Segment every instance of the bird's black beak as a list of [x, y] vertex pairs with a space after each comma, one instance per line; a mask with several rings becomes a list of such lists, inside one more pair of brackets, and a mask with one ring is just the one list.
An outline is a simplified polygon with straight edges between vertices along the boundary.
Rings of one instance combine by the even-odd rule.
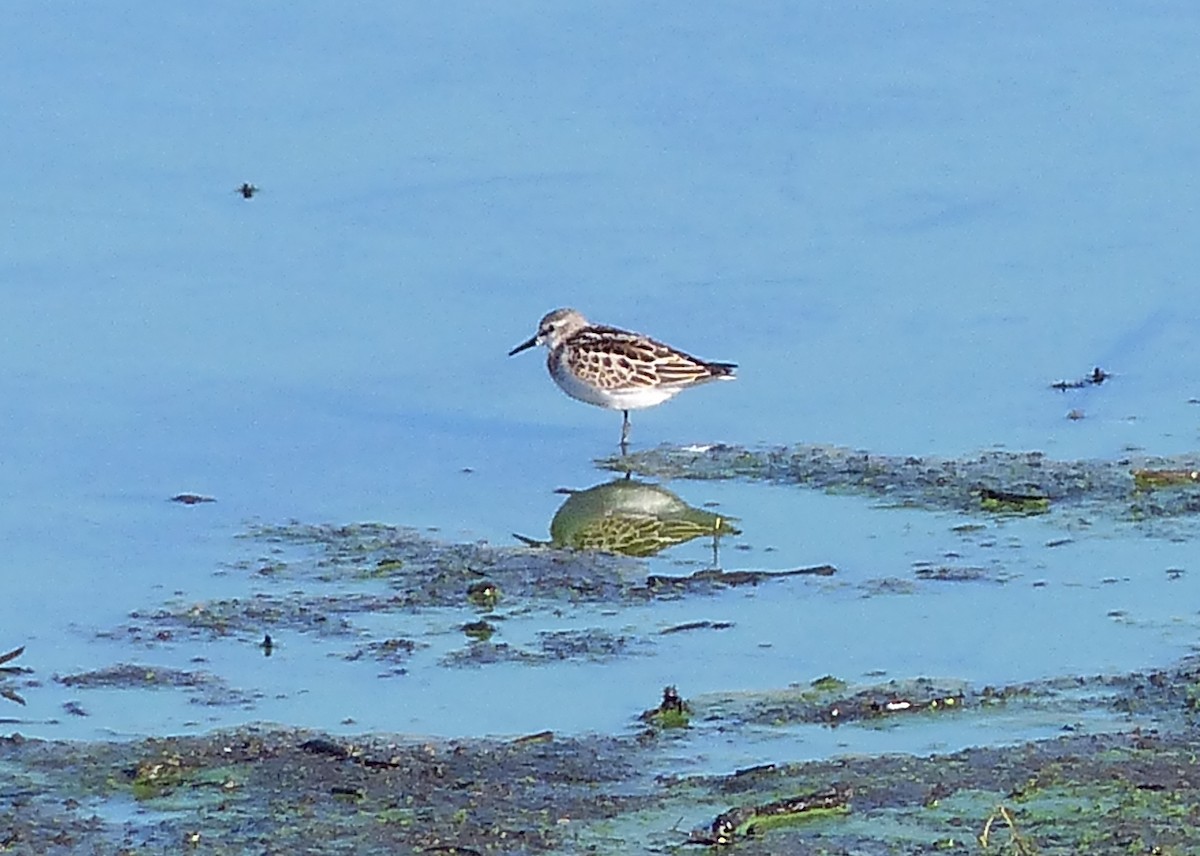
[[508, 354], [509, 357], [535, 346], [537, 343], [537, 336], [535, 335], [525, 342], [512, 349]]

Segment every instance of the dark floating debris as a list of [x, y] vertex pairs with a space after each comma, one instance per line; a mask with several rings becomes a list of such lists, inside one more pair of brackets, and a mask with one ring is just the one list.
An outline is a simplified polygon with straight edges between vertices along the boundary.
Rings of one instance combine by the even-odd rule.
[[351, 751], [340, 744], [326, 738], [319, 737], [306, 740], [299, 745], [300, 749], [308, 753], [342, 759], [351, 757]]
[[355, 661], [365, 657], [369, 657], [380, 662], [395, 665], [406, 663], [414, 651], [423, 646], [413, 640], [402, 638], [390, 638], [379, 641], [367, 643], [345, 657], [346, 661]]
[[[8, 663], [20, 656], [26, 650], [24, 645], [0, 655], [0, 678], [31, 672], [32, 670], [23, 667], [3, 665]], [[14, 690], [0, 684], [0, 696], [21, 705], [27, 704], [24, 698]]]
[[330, 789], [330, 794], [335, 797], [351, 800], [360, 800], [366, 798], [366, 789], [358, 786], [334, 785]]
[[[25, 646], [21, 646], [0, 656], [0, 665], [10, 662], [25, 652]], [[0, 673], [19, 673], [25, 671], [22, 667], [12, 666], [6, 666], [0, 669]]]
[[500, 589], [496, 584], [490, 581], [484, 580], [469, 585], [467, 589], [467, 598], [470, 603], [481, 609], [492, 610], [496, 607], [501, 597]]
[[245, 182], [233, 191], [239, 194], [245, 199], [249, 200], [260, 191], [260, 188], [253, 184], [248, 182]]
[[1084, 388], [1090, 386], [1099, 385], [1112, 378], [1112, 374], [1104, 371], [1100, 367], [1096, 367], [1090, 374], [1082, 378], [1072, 381], [1060, 380], [1050, 384], [1050, 388], [1061, 391]]
[[468, 638], [480, 641], [488, 641], [494, 634], [496, 629], [494, 625], [486, 621], [482, 621], [467, 622], [461, 628], [463, 632]]
[[667, 627], [659, 631], [659, 635], [665, 635], [682, 632], [703, 629], [721, 630], [733, 627], [733, 622], [723, 621], [697, 620]]
[[194, 505], [202, 503], [211, 503], [216, 502], [215, 498], [198, 494], [188, 493], [181, 493], [170, 498], [170, 501], [186, 505]]
[[691, 710], [681, 697], [674, 685], [669, 685], [664, 688], [661, 702], [658, 707], [643, 712], [639, 718], [643, 721], [662, 729], [679, 728], [688, 728], [690, 721]]
[[843, 815], [849, 812], [850, 789], [835, 786], [823, 791], [787, 798], [763, 804], [732, 809], [718, 816], [708, 828], [693, 831], [687, 843], [706, 845], [731, 845], [739, 839], [754, 836], [774, 827], [783, 826], [821, 817]]
[[754, 585], [785, 577], [809, 575], [814, 576], [832, 576], [837, 572], [834, 566], [825, 564], [816, 566], [780, 571], [725, 571], [718, 569], [706, 569], [684, 576], [653, 574], [647, 576], [646, 588], [652, 592], [667, 588], [691, 589], [702, 583], [719, 587], [735, 587], [749, 585]]
[[915, 569], [914, 576], [922, 580], [944, 582], [988, 582], [1003, 583], [1008, 581], [1013, 577], [1002, 570], [966, 565], [924, 565]]
[[1029, 515], [1047, 513], [1050, 508], [1050, 499], [1044, 495], [1033, 493], [1020, 493], [993, 489], [980, 486], [979, 491], [981, 506], [983, 510], [991, 512]]

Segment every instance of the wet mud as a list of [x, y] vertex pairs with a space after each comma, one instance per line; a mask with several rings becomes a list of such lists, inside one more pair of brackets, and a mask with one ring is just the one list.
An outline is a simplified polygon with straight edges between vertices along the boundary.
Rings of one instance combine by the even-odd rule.
[[1099, 513], [1134, 519], [1200, 514], [1200, 455], [1161, 457], [1134, 455], [1115, 460], [1056, 461], [1039, 452], [1020, 453], [991, 451], [967, 458], [892, 456], [832, 446], [805, 445], [760, 449], [723, 445], [699, 448], [666, 446], [598, 461], [602, 468], [654, 478], [685, 479], [736, 479], [798, 485], [834, 492], [862, 494], [906, 506], [938, 510], [1027, 514], [1043, 514], [1057, 509], [1087, 507]]
[[[918, 682], [854, 689], [833, 678], [822, 679], [785, 700], [778, 694], [685, 700], [670, 686], [657, 707], [631, 718], [626, 735], [563, 738], [546, 731], [511, 740], [430, 741], [370, 735], [348, 738], [283, 728], [250, 727], [202, 736], [84, 744], [24, 739], [17, 734], [0, 740], [0, 766], [6, 784], [0, 804], [0, 844], [6, 852], [60, 854], [357, 852], [362, 853], [535, 853], [728, 852], [749, 854], [1154, 853], [1172, 856], [1200, 852], [1200, 781], [1194, 761], [1199, 750], [1200, 663], [1188, 661], [1173, 669], [1102, 679], [980, 690]], [[1085, 690], [1072, 696], [1077, 711], [1099, 703], [1153, 717], [1157, 727], [1059, 738], [924, 756], [849, 757], [809, 763], [769, 763], [716, 776], [671, 772], [672, 761], [692, 728], [718, 728], [732, 740], [765, 723], [784, 728], [790, 715], [831, 728], [830, 711], [864, 712], [895, 727], [942, 716], [973, 716], [996, 704], [1022, 704], [1064, 691], [1073, 682]]]
[[[330, 526], [294, 524], [256, 527], [246, 534], [245, 543], [268, 548], [268, 553], [234, 564], [232, 570], [260, 589], [248, 596], [176, 603], [131, 611], [129, 621], [100, 635], [146, 648], [227, 637], [255, 643], [288, 630], [347, 642], [346, 660], [374, 659], [400, 674], [413, 654], [426, 646], [420, 639], [390, 638], [361, 642], [363, 617], [410, 613], [437, 608], [457, 608], [475, 613], [479, 619], [459, 623], [465, 646], [438, 660], [446, 667], [477, 666], [509, 662], [533, 664], [570, 660], [596, 662], [645, 653], [653, 644], [653, 635], [617, 634], [601, 628], [539, 632], [532, 646], [492, 638], [510, 616], [551, 615], [580, 602], [618, 607], [656, 600], [709, 595], [729, 588], [761, 586], [794, 576], [831, 576], [837, 572], [831, 564], [778, 571], [704, 569], [681, 575], [650, 574], [643, 560], [618, 553], [540, 545], [511, 547], [443, 542], [412, 529], [381, 524]], [[660, 491], [650, 494], [675, 518], [681, 513], [676, 503], [662, 501]], [[724, 530], [706, 532], [710, 538], [725, 534]], [[720, 518], [711, 514], [699, 519], [711, 522]], [[646, 540], [638, 539], [640, 557]]]
[[204, 671], [172, 669], [156, 666], [122, 663], [109, 668], [73, 674], [55, 676], [55, 681], [67, 687], [82, 689], [182, 689], [189, 693], [193, 702], [208, 705], [246, 704], [252, 701], [252, 695], [229, 687], [221, 678]]
[[[623, 733], [578, 737], [539, 732], [512, 740], [425, 740], [374, 733], [345, 737], [268, 725], [124, 742], [68, 743], [10, 737], [0, 740], [0, 853], [682, 853], [695, 852], [867, 854], [1155, 853], [1170, 856], [1200, 852], [1200, 729], [1200, 660], [1117, 676], [1075, 676], [1001, 687], [975, 686], [964, 680], [914, 677], [875, 684], [850, 683], [836, 676], [765, 692], [689, 693], [675, 685], [631, 710]], [[363, 617], [443, 611], [462, 646], [436, 658], [438, 667], [479, 668], [494, 664], [594, 663], [652, 653], [656, 639], [677, 634], [722, 632], [730, 622], [696, 620], [640, 633], [599, 628], [545, 629], [519, 645], [502, 637], [509, 618], [558, 615], [573, 604], [598, 604], [612, 611], [661, 599], [700, 598], [738, 586], [770, 586], [787, 577], [837, 577], [833, 564], [815, 564], [774, 572], [720, 568], [719, 539], [738, 533], [730, 517], [688, 506], [668, 491], [626, 477], [568, 496], [545, 542], [523, 537], [521, 547], [447, 543], [418, 530], [380, 524], [254, 526], [243, 538], [248, 557], [223, 569], [255, 590], [242, 596], [138, 609], [126, 623], [100, 634], [151, 655], [156, 647], [233, 637], [270, 653], [282, 633], [304, 633], [342, 643], [342, 659], [375, 661], [389, 674], [404, 674], [429, 645], [419, 634], [379, 636], [364, 629]], [[763, 479], [877, 497], [890, 504], [991, 515], [1096, 514], [1138, 521], [1187, 516], [1200, 509], [1194, 458], [1131, 458], [1115, 462], [1056, 462], [1036, 454], [987, 453], [972, 459], [894, 458], [813, 446], [763, 452], [716, 447], [652, 450], [609, 461], [612, 467], [659, 477]], [[855, 756], [797, 764], [787, 758], [721, 774], [694, 773], [704, 740], [751, 744], [791, 730], [928, 728], [949, 721], [994, 729], [990, 745], [923, 756]], [[147, 656], [92, 671], [49, 678], [80, 693], [65, 712], [85, 716], [91, 690], [174, 690], [203, 705], [253, 705], [254, 695], [202, 670], [159, 668]], [[960, 561], [950, 554], [914, 564], [911, 576], [860, 581], [864, 596], [912, 593], [920, 585], [1000, 585], [1015, 578], [1006, 564]], [[19, 647], [0, 657], [0, 702], [17, 709], [44, 680]], [[713, 565], [677, 574], [650, 573], [643, 557], [695, 538], [712, 539]], [[1058, 738], [1015, 743], [1006, 738], [1002, 718], [1024, 715], [1062, 723]], [[966, 540], [992, 537], [977, 519], [952, 530]]]

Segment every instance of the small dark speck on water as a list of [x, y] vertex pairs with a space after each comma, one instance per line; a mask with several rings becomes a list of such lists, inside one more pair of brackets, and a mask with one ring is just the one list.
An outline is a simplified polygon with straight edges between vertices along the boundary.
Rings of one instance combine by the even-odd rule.
[[1099, 385], [1112, 378], [1112, 374], [1103, 370], [1099, 367], [1095, 367], [1090, 374], [1080, 379], [1068, 381], [1066, 380], [1060, 380], [1050, 384], [1051, 388], [1061, 391], [1065, 391], [1071, 389], [1080, 389], [1088, 386]]
[[186, 505], [194, 505], [202, 503], [211, 503], [216, 501], [215, 498], [191, 493], [182, 493], [171, 497], [170, 501]]

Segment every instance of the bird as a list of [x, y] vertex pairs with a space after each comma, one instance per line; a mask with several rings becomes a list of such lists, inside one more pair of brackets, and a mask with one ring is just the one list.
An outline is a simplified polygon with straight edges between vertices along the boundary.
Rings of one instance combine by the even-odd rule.
[[655, 406], [671, 398], [685, 389], [715, 380], [733, 380], [737, 364], [702, 360], [641, 334], [617, 328], [591, 324], [578, 310], [561, 308], [544, 315], [534, 336], [511, 350], [509, 357], [542, 344], [549, 349], [547, 368], [553, 380], [569, 397], [604, 408], [624, 412], [620, 449], [627, 449], [630, 426], [629, 411]]

